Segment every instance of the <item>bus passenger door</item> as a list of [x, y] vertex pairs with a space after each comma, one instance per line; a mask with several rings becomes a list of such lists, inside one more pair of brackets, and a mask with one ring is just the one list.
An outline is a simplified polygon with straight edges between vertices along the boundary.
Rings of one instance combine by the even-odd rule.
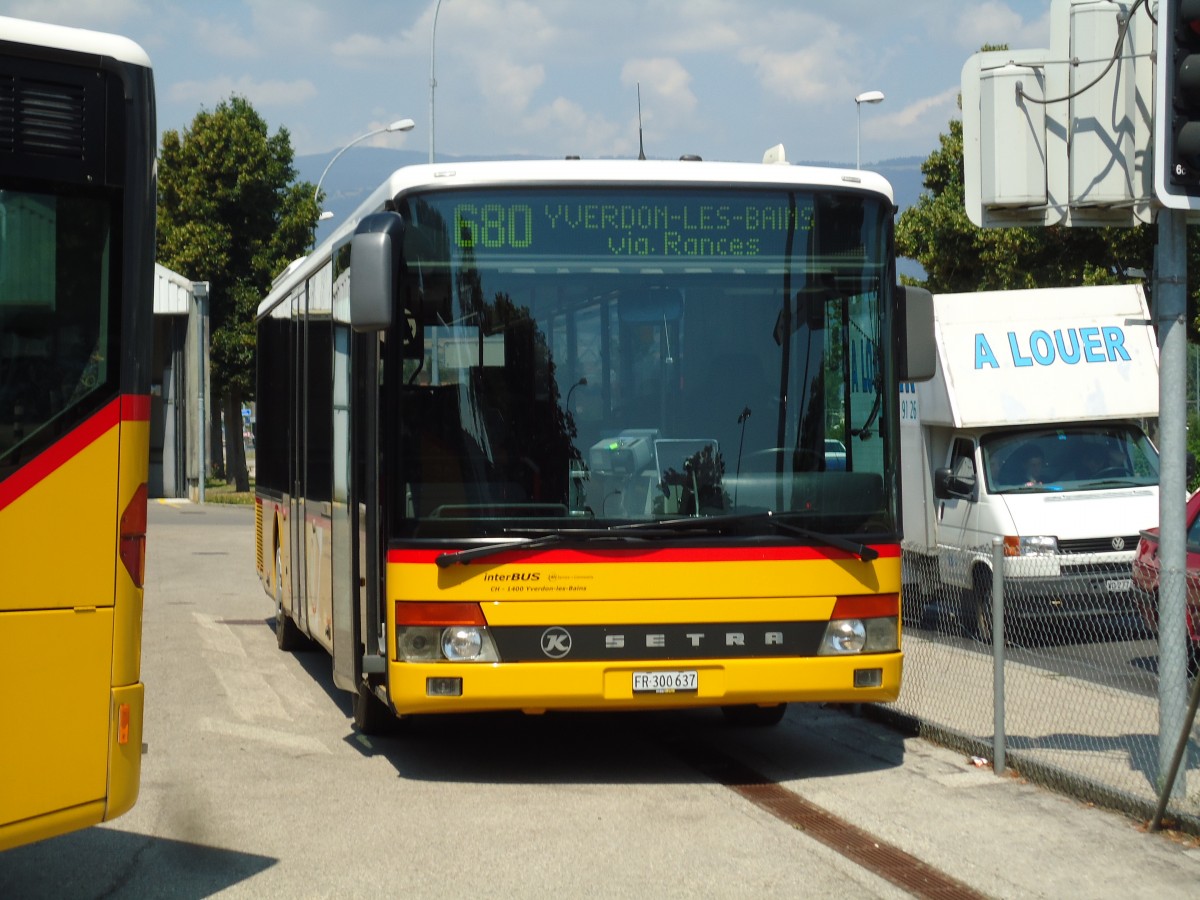
[[290, 471], [292, 475], [289, 496], [289, 556], [290, 612], [294, 622], [304, 630], [303, 625], [305, 603], [304, 599], [306, 526], [304, 500], [307, 457], [306, 447], [307, 341], [307, 313], [306, 290], [302, 289], [292, 300], [293, 306], [292, 378], [294, 389], [291, 394], [290, 423], [293, 439], [290, 443]]
[[334, 325], [332, 394], [333, 414], [332, 457], [333, 465], [332, 500], [332, 577], [333, 671], [335, 685], [345, 690], [355, 690], [357, 686], [355, 656], [358, 652], [357, 617], [358, 571], [355, 544], [357, 491], [351, 489], [354, 472], [351, 449], [352, 408], [351, 399], [351, 334], [348, 325], [339, 323]]

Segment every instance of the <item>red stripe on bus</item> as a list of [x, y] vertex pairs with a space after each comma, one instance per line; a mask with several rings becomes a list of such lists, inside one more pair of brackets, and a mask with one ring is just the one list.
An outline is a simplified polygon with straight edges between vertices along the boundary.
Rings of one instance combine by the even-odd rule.
[[[851, 554], [832, 548], [806, 546], [776, 547], [727, 546], [714, 548], [676, 548], [653, 550], [606, 550], [584, 551], [568, 549], [526, 550], [515, 548], [511, 551], [501, 552], [469, 565], [499, 564], [516, 562], [544, 564], [666, 562], [718, 562], [783, 561], [855, 558]], [[393, 549], [388, 551], [387, 559], [390, 564], [433, 564], [447, 550]], [[872, 545], [882, 559], [900, 557], [900, 547], [895, 544]]]
[[150, 421], [151, 399], [149, 395], [123, 395], [120, 399], [121, 406], [120, 411], [120, 417], [122, 421]]
[[150, 399], [148, 395], [124, 395], [111, 402], [35, 457], [0, 484], [0, 510], [2, 510], [40, 482], [44, 480], [122, 421], [145, 421], [149, 419]]

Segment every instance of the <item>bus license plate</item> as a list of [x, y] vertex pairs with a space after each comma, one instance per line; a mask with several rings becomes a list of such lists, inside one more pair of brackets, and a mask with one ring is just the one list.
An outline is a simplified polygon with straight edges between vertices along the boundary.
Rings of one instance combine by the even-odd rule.
[[1108, 592], [1127, 592], [1131, 590], [1132, 586], [1132, 578], [1126, 578], [1124, 579], [1111, 579], [1106, 581], [1106, 588]]
[[633, 671], [633, 693], [657, 693], [696, 692], [698, 688], [698, 674], [696, 670], [660, 670], [656, 671]]

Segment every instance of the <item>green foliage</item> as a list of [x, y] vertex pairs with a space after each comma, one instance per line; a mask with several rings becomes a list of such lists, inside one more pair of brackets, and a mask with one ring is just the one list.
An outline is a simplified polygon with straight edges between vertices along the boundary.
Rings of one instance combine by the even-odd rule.
[[282, 128], [270, 136], [266, 123], [245, 98], [234, 95], [211, 111], [201, 110], [186, 131], [164, 133], [158, 163], [158, 261], [194, 280], [210, 282], [210, 317], [214, 392], [224, 396], [253, 397], [254, 386], [254, 314], [258, 301], [267, 293], [273, 276], [310, 246], [319, 212], [310, 182], [297, 183], [289, 134]]
[[1186, 452], [1197, 461], [1196, 470], [1191, 473], [1187, 480], [1187, 488], [1190, 493], [1200, 487], [1200, 416], [1195, 413], [1188, 414], [1186, 441]]

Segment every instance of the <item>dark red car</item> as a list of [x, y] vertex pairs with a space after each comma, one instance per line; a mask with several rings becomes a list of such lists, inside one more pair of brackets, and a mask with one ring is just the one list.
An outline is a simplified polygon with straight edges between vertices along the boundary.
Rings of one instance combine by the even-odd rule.
[[[1195, 673], [1200, 666], [1200, 490], [1189, 498], [1186, 508], [1187, 627], [1189, 640], [1188, 653], [1189, 672]], [[1141, 532], [1132, 566], [1133, 592], [1147, 626], [1156, 634], [1158, 622], [1159, 550], [1159, 529], [1155, 527]]]

